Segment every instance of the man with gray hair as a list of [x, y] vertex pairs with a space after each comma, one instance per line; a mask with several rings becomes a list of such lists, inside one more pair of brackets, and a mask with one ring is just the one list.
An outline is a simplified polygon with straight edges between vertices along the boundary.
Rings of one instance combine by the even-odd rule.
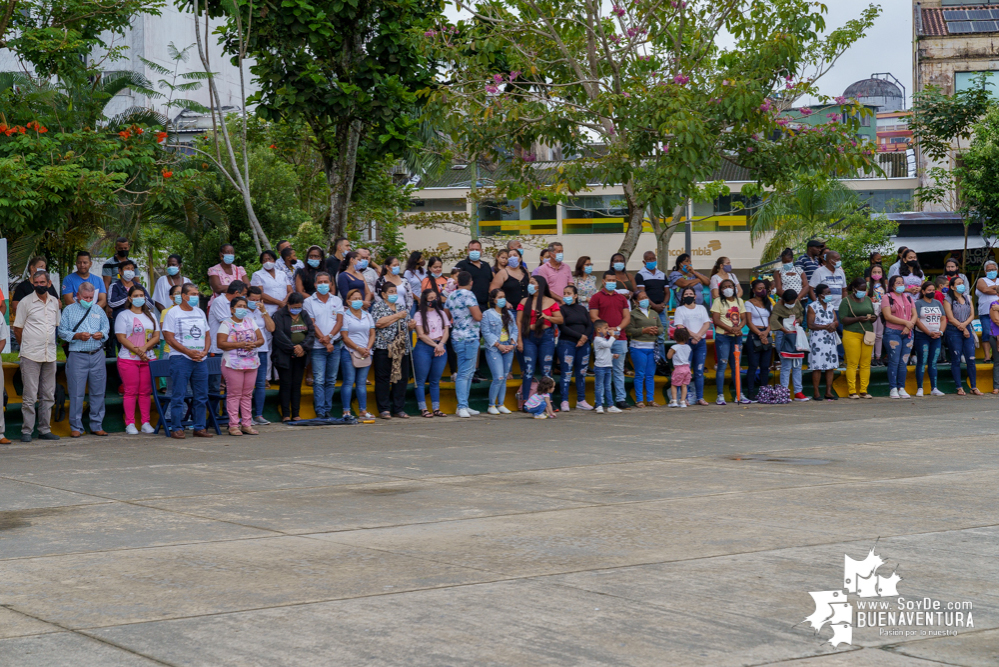
[[60, 339], [68, 342], [68, 353], [65, 368], [70, 402], [69, 419], [72, 438], [80, 437], [84, 431], [82, 416], [84, 399], [89, 384], [90, 424], [93, 435], [107, 436], [102, 424], [105, 413], [105, 393], [107, 374], [103, 346], [110, 333], [110, 323], [105, 312], [96, 302], [98, 296], [92, 283], [80, 282], [75, 301], [64, 309], [58, 330]]
[[33, 292], [20, 301], [12, 328], [16, 339], [21, 346], [19, 362], [23, 385], [22, 400], [22, 442], [30, 443], [36, 420], [36, 403], [38, 407], [37, 414], [39, 437], [45, 440], [59, 440], [58, 436], [51, 433], [50, 422], [56, 382], [56, 330], [60, 322], [59, 299], [49, 294], [50, 278], [47, 271], [36, 271], [31, 278]]
[[511, 253], [515, 252], [520, 256], [519, 265], [528, 273], [529, 273], [526, 262], [524, 261], [523, 256], [522, 241], [514, 239], [508, 241], [506, 245], [508, 250]]

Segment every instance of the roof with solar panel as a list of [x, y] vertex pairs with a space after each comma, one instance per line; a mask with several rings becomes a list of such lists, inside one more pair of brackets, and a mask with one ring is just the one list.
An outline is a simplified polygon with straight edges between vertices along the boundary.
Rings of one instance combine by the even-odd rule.
[[994, 33], [999, 32], [999, 5], [991, 6], [967, 6], [959, 8], [921, 8], [919, 34], [929, 36], [941, 36], [966, 35], [980, 33]]

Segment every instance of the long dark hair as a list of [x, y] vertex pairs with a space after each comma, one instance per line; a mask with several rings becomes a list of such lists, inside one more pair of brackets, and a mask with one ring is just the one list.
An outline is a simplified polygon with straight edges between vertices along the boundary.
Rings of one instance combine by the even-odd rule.
[[726, 304], [730, 302], [729, 298], [725, 297], [723, 291], [724, 287], [723, 287], [726, 282], [732, 284], [733, 292], [732, 298], [737, 302], [739, 298], [737, 294], [736, 285], [734, 281], [730, 278], [726, 278], [720, 281], [718, 289], [719, 293], [719, 300], [724, 301]]
[[692, 256], [686, 253], [681, 253], [676, 259], [674, 266], [674, 271], [680, 271], [681, 264]]
[[398, 258], [395, 256], [388, 256], [382, 264], [381, 269], [379, 280], [384, 281], [386, 280], [386, 276], [390, 274], [390, 266], [393, 261]]
[[[538, 288], [536, 292], [533, 296], [535, 304], [531, 305], [531, 295], [528, 295], [521, 318], [520, 326], [522, 331], [531, 331], [532, 327], [530, 322], [531, 318], [531, 314], [535, 312], [540, 313], [543, 308], [543, 297], [552, 298], [550, 292], [548, 284], [546, 279], [540, 276], [534, 276], [534, 280], [537, 282]], [[543, 329], [544, 323], [544, 319], [538, 314], [535, 318], [534, 331], [539, 332]]]
[[[130, 299], [133, 293], [138, 292], [148, 301], [149, 300], [144, 289], [136, 282], [129, 290], [127, 295]], [[154, 323], [154, 330], [157, 330], [157, 321], [153, 316], [148, 306], [148, 303], [144, 303], [140, 310]]]
[[622, 253], [614, 253], [610, 259], [608, 271], [611, 272], [617, 273], [614, 267], [615, 259], [616, 257], [620, 257], [622, 262], [625, 265], [623, 271], [621, 272], [627, 274], [627, 260]]
[[574, 271], [572, 275], [577, 278], [581, 278], [585, 276], [585, 265], [587, 261], [591, 261], [589, 256], [580, 256], [577, 260], [576, 266]]
[[443, 262], [439, 256], [432, 256], [427, 261], [426, 267], [427, 277], [430, 281], [432, 291], [438, 296], [438, 299], [443, 298], [438, 287], [436, 279], [432, 274], [429, 268], [436, 263], [441, 263], [442, 269], [442, 278], [443, 276]]
[[428, 306], [428, 301], [427, 297], [433, 293], [436, 297], [433, 308], [440, 318], [442, 323], [446, 326], [447, 320], [443, 312], [440, 293], [434, 288], [428, 288], [422, 291], [420, 300], [419, 309], [422, 324], [429, 335], [429, 327], [427, 318]]
[[[922, 270], [917, 257], [914, 261], [916, 265], [915, 267], [910, 267], [907, 262], [903, 259], [900, 264], [899, 269], [899, 275], [904, 276], [914, 275], [923, 278], [924, 274]], [[916, 253], [908, 249], [905, 254], [911, 252]]]
[[[503, 327], [509, 329], [509, 326], [511, 319], [509, 312], [509, 304], [506, 305], [508, 306], [501, 309], [501, 318]], [[497, 294], [504, 291], [498, 288], [490, 291], [489, 296], [489, 303], [490, 307], [496, 307], [496, 302]]]
[[[764, 285], [766, 288], [767, 282], [761, 279], [756, 279], [751, 281], [750, 290], [752, 297], [756, 297], [755, 290], [756, 285]], [[762, 300], [764, 305], [768, 312], [769, 313], [772, 309], [772, 305], [767, 293], [764, 293]]]
[[419, 264], [419, 262], [422, 257], [422, 251], [413, 251], [410, 255], [406, 263], [405, 271], [409, 271], [415, 273]]
[[[965, 303], [971, 303], [968, 282], [968, 280], [963, 277], [958, 273], [949, 280], [949, 290], [946, 298], [956, 301], [956, 297], [960, 296]], [[965, 294], [959, 294], [955, 289], [955, 281], [961, 279], [966, 287]]]
[[888, 291], [884, 267], [880, 265], [874, 265], [870, 267], [872, 273], [875, 267], [880, 268], [882, 272], [882, 276], [879, 280], [875, 280], [872, 274], [867, 277], [868, 291], [868, 296], [873, 299], [875, 292], [875, 284], [879, 285], [886, 293]]

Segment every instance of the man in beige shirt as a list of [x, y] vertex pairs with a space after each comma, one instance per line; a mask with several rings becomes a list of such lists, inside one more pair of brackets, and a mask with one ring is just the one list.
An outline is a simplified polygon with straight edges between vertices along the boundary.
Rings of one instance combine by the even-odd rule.
[[22, 403], [22, 442], [31, 442], [31, 435], [35, 426], [37, 404], [39, 438], [45, 440], [59, 440], [58, 436], [51, 432], [50, 421], [53, 404], [56, 378], [56, 330], [60, 321], [59, 299], [48, 294], [50, 279], [47, 271], [36, 271], [30, 278], [35, 291], [20, 301], [12, 328], [15, 336], [21, 346], [19, 363], [23, 382]]

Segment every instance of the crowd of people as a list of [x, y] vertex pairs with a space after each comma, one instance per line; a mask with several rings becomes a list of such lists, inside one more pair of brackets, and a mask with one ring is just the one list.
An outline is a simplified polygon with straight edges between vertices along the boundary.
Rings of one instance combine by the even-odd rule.
[[[210, 395], [224, 396], [230, 436], [258, 435], [268, 381], [277, 373], [282, 422], [300, 420], [302, 383], [311, 381], [315, 414], [332, 418], [338, 378], [341, 414], [369, 418], [368, 383], [374, 384], [374, 411], [383, 419], [408, 419], [404, 404], [411, 373], [420, 414], [425, 418], [449, 417], [441, 408], [441, 382], [448, 367], [454, 382], [459, 419], [480, 414], [469, 405], [471, 385], [486, 379], [478, 369], [489, 368], [488, 413], [505, 414], [514, 358], [521, 371], [517, 404], [540, 420], [568, 411], [574, 385], [575, 409], [609, 413], [658, 407], [654, 378], [665, 367], [671, 378], [669, 407], [703, 406], [709, 338], [714, 341], [717, 405], [725, 405], [726, 372], [746, 365], [746, 377], [728, 372], [734, 401], [753, 404], [774, 370], [795, 401], [807, 401], [802, 378], [805, 359], [812, 376], [812, 400], [838, 400], [832, 386], [834, 370], [844, 367], [850, 399], [867, 399], [871, 366], [886, 365], [891, 398], [905, 398], [909, 359], [914, 351], [917, 396], [922, 396], [924, 369], [930, 377], [930, 395], [939, 395], [937, 362], [945, 345], [959, 396], [963, 358], [971, 393], [976, 394], [975, 348], [984, 342], [987, 357], [999, 358], [999, 267], [991, 260], [974, 283], [949, 259], [944, 274], [930, 281], [913, 250], [900, 248], [897, 261], [885, 269], [880, 253], [873, 253], [864, 276], [846, 277], [839, 254], [819, 240], [809, 241], [801, 257], [786, 248], [774, 272], [751, 281], [746, 295], [727, 257], [720, 257], [707, 275], [694, 269], [689, 254], [678, 255], [669, 273], [660, 270], [655, 252], [644, 252], [640, 271], [628, 271], [625, 256], [615, 252], [602, 272], [587, 255], [567, 262], [561, 243], [548, 244], [531, 270], [521, 242], [513, 239], [488, 262], [478, 240], [469, 242], [466, 256], [445, 274], [442, 258], [414, 252], [404, 262], [393, 256], [376, 265], [368, 249], [352, 249], [349, 239], [337, 239], [329, 257], [319, 245], [307, 248], [304, 263], [286, 240], [259, 254], [261, 268], [251, 275], [235, 262], [235, 248], [227, 243], [207, 273], [208, 295], [184, 271], [183, 258], [172, 253], [151, 292], [140, 281], [127, 238], [118, 238], [113, 256], [95, 276], [89, 252], [78, 252], [75, 269], [56, 292], [43, 257], [31, 260], [26, 279], [11, 293], [11, 318], [22, 376], [22, 441], [29, 442], [36, 423], [41, 439], [55, 439], [50, 423], [56, 380], [57, 340], [65, 347], [71, 436], [84, 434], [83, 406], [88, 396], [90, 432], [105, 436], [106, 354], [116, 356], [128, 434], [152, 433], [150, 400], [154, 390], [168, 392], [170, 437], [186, 438], [182, 423], [190, 399], [193, 437], [207, 437], [206, 406]], [[169, 381], [152, 376], [149, 365], [158, 359], [169, 360]], [[625, 381], [627, 360], [633, 372], [634, 407], [627, 400]], [[594, 375], [594, 404], [585, 400], [585, 376]], [[0, 317], [0, 350], [9, 338]]]

